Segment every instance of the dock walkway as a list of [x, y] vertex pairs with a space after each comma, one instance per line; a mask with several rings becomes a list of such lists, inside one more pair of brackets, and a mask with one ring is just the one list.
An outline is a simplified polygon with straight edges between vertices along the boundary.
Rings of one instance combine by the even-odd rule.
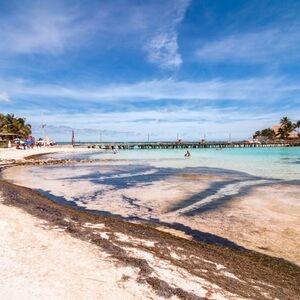
[[260, 148], [283, 147], [300, 147], [300, 141], [296, 142], [292, 142], [280, 143], [279, 142], [273, 143], [261, 143], [239, 142], [208, 142], [204, 143], [192, 142], [183, 142], [179, 143], [173, 142], [163, 142], [133, 143], [90, 143], [80, 144], [74, 145], [77, 147], [97, 148], [102, 149], [185, 149], [208, 148], [214, 148], [218, 149], [229, 148], [254, 148], [258, 147]]

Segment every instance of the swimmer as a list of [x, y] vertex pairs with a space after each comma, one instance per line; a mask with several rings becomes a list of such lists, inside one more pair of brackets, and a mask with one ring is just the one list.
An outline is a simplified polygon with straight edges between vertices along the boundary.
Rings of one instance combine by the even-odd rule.
[[187, 151], [185, 155], [185, 157], [190, 157], [191, 155], [189, 151]]

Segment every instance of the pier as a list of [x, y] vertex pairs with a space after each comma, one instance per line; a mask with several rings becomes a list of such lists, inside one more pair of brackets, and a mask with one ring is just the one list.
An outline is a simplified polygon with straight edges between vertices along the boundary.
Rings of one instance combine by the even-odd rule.
[[143, 143], [139, 142], [123, 143], [88, 143], [76, 144], [75, 147], [82, 147], [104, 149], [159, 149], [192, 149], [201, 148], [205, 149], [210, 148], [220, 149], [231, 148], [260, 148], [283, 147], [300, 147], [300, 141], [295, 142], [287, 142], [265, 143], [261, 143], [239, 142], [204, 142], [206, 143], [198, 142], [147, 142]]

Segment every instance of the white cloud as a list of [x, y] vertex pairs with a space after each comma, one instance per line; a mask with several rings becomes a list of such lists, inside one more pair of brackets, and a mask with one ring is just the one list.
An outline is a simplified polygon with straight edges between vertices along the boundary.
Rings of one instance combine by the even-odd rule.
[[206, 81], [179, 81], [172, 79], [147, 81], [143, 81], [131, 84], [111, 84], [103, 86], [91, 85], [72, 86], [35, 84], [21, 79], [7, 81], [0, 79], [0, 88], [5, 90], [12, 96], [18, 98], [57, 98], [81, 101], [100, 102], [114, 102], [162, 100], [167, 99], [176, 100], [207, 100], [216, 101], [220, 100], [255, 101], [271, 101], [281, 99], [288, 96], [299, 97], [300, 85], [292, 83], [280, 78], [267, 77], [265, 78], [258, 78], [235, 80], [224, 80], [218, 79]]
[[257, 62], [260, 63], [289, 61], [290, 60], [299, 58], [300, 42], [300, 36], [299, 29], [295, 28], [291, 28], [289, 29], [272, 29], [263, 31], [240, 34], [232, 35], [219, 40], [213, 41], [203, 45], [201, 48], [196, 51], [197, 58], [202, 61], [218, 62], [223, 61], [231, 61], [249, 63]]
[[133, 4], [129, 1], [122, 1], [98, 3], [93, 6], [87, 6], [78, 3], [68, 4], [62, 1], [54, 0], [50, 2], [43, 1], [33, 2], [20, 2], [10, 14], [0, 14], [0, 52], [11, 54], [43, 54], [59, 55], [70, 49], [82, 47], [92, 47], [100, 49], [108, 47], [132, 47], [144, 52], [150, 62], [158, 65], [163, 68], [171, 68], [178, 67], [182, 62], [178, 47], [177, 36], [177, 27], [183, 19], [191, 0], [181, 0], [177, 1], [169, 0], [159, 2], [139, 3]]
[[149, 43], [147, 46], [147, 50], [149, 54], [149, 61], [152, 62], [157, 63], [163, 68], [172, 68], [180, 66], [182, 62], [181, 56], [178, 52], [177, 34], [174, 32], [170, 33], [166, 33], [155, 36]]
[[1, 30], [0, 35], [1, 42], [0, 46], [0, 50], [8, 53], [21, 54], [29, 54], [44, 53], [57, 54], [61, 53], [66, 49], [75, 46], [81, 42], [83, 38], [91, 28], [89, 23], [82, 20], [82, 16], [79, 10], [75, 10], [70, 7], [66, 7], [58, 2], [51, 4], [43, 2], [37, 2], [21, 6], [16, 8], [13, 15], [1, 16], [0, 26]]
[[[183, 138], [189, 140], [198, 140], [203, 137], [204, 132], [209, 140], [220, 139], [227, 139], [230, 132], [233, 138], [247, 138], [257, 130], [263, 128], [268, 127], [277, 122], [282, 116], [282, 109], [272, 110], [267, 112], [263, 111], [244, 109], [237, 107], [218, 108], [208, 107], [203, 107], [200, 109], [194, 109], [186, 107], [179, 108], [154, 110], [153, 109], [140, 111], [120, 112], [91, 113], [88, 115], [79, 113], [73, 114], [62, 113], [58, 115], [52, 113], [45, 115], [45, 121], [48, 125], [46, 130], [52, 138], [70, 140], [71, 134], [70, 128], [75, 128], [76, 135], [81, 141], [86, 140], [98, 140], [100, 131], [103, 131], [103, 140], [119, 140], [124, 141], [124, 139], [136, 140], [147, 139], [147, 134], [150, 133], [152, 139], [175, 139], [177, 132]], [[29, 121], [38, 124], [40, 123], [40, 110], [36, 115], [31, 113], [26, 116]], [[290, 109], [284, 112], [294, 120], [299, 115], [300, 110]], [[40, 133], [39, 125], [36, 126], [36, 134]], [[64, 125], [57, 128], [57, 124]]]
[[0, 101], [4, 101], [5, 102], [10, 101], [9, 95], [5, 92], [0, 92]]
[[[165, 20], [160, 25], [158, 28], [154, 29], [154, 33], [150, 40], [146, 43], [145, 48], [148, 53], [149, 61], [159, 64], [163, 68], [175, 68], [181, 65], [182, 61], [181, 55], [178, 50], [178, 43], [177, 26], [181, 23], [183, 19], [187, 9], [191, 2], [190, 0], [181, 0], [183, 1], [171, 2], [170, 7], [165, 8], [169, 12], [164, 15]], [[164, 14], [163, 10], [162, 12], [157, 12], [160, 14]]]

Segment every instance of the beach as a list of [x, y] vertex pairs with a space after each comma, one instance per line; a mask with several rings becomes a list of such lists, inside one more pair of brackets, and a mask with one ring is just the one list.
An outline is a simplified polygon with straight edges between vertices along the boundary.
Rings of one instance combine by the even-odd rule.
[[[300, 210], [299, 164], [297, 164], [297, 150], [272, 149], [274, 158], [259, 156], [269, 152], [263, 149], [253, 152], [257, 161], [252, 163], [252, 175], [243, 171], [247, 169], [247, 150], [234, 151], [230, 158], [230, 152], [199, 152], [199, 160], [194, 149], [193, 159], [180, 159], [180, 152], [155, 151], [125, 151], [116, 155], [109, 151], [75, 148], [72, 152], [60, 150], [46, 157], [50, 165], [15, 167], [5, 170], [2, 176], [11, 182], [37, 190], [54, 200], [77, 208], [134, 221], [164, 224], [182, 231], [182, 235], [197, 230], [212, 233], [232, 241], [246, 248], [286, 259], [300, 265], [300, 258], [298, 250], [300, 238], [300, 224], [299, 220]], [[217, 167], [223, 157], [231, 160], [234, 168], [239, 170], [212, 167], [213, 157]], [[272, 176], [260, 176], [260, 169], [255, 170], [255, 166], [266, 168], [261, 162], [266, 159]], [[61, 159], [68, 163], [61, 165], [52, 165]], [[76, 163], [76, 159], [86, 158], [89, 162]], [[288, 177], [285, 173], [293, 167], [293, 171]], [[237, 164], [238, 158], [241, 163]]]
[[[17, 291], [9, 286], [28, 286], [27, 292], [35, 288], [36, 294], [33, 299], [49, 293], [47, 298], [64, 299], [98, 298], [105, 299], [118, 298], [122, 290], [127, 299], [157, 299], [161, 298], [182, 299], [294, 299], [298, 292], [299, 266], [299, 255], [297, 249], [299, 245], [299, 186], [291, 181], [285, 182], [231, 172], [214, 174], [193, 169], [165, 170], [160, 167], [158, 172], [153, 162], [137, 166], [126, 160], [104, 156], [88, 163], [65, 163], [61, 165], [52, 165], [49, 156], [45, 166], [16, 166], [2, 171], [2, 177], [12, 183], [1, 182], [1, 221], [3, 257], [6, 267], [3, 277], [2, 286], [10, 299]], [[60, 155], [74, 155], [87, 153], [87, 149], [56, 148]], [[24, 156], [6, 154], [6, 160], [21, 159], [28, 155], [42, 154], [47, 152], [43, 149], [33, 153], [24, 151]], [[64, 285], [60, 282], [71, 281], [81, 283], [80, 294], [76, 293], [75, 285]], [[251, 190], [240, 192], [246, 183], [251, 186]], [[215, 186], [214, 193], [203, 193], [212, 188], [212, 182]], [[200, 196], [207, 201], [206, 205], [197, 201]], [[39, 257], [52, 258], [40, 261]], [[222, 197], [212, 196], [221, 192]], [[91, 149], [90, 155], [98, 154]], [[34, 251], [29, 251], [34, 243]], [[55, 285], [57, 289], [48, 289]]]
[[1, 253], [0, 261], [1, 265], [0, 280], [1, 299], [119, 299], [123, 297], [127, 299], [140, 299], [144, 296], [153, 297], [154, 293], [148, 288], [138, 284], [135, 280], [137, 275], [134, 269], [117, 265], [95, 246], [71, 237], [60, 228], [52, 228], [43, 220], [30, 216], [20, 209], [6, 206], [1, 203], [0, 208], [1, 218], [0, 223], [1, 233], [0, 237]]
[[94, 0], [0, 1], [0, 266], [0, 300], [86, 300], [300, 300], [300, 58], [300, 1], [195, 1], [191, 0], [105, 1]]
[[[24, 150], [18, 150], [14, 148], [0, 148], [0, 163], [3, 164], [7, 162], [18, 161], [23, 161], [25, 157], [28, 157], [36, 155], [41, 155], [49, 153], [81, 153], [85, 151], [86, 151], [86, 149], [80, 148], [75, 148], [71, 146], [73, 145], [65, 145], [63, 146], [55, 146], [43, 147], [37, 148], [37, 147]], [[89, 149], [90, 153], [94, 149]]]

